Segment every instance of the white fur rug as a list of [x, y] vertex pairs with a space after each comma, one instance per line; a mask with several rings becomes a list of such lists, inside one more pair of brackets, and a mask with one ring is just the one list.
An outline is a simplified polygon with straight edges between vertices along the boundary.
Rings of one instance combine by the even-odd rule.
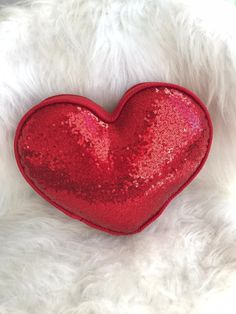
[[[20, 6], [7, 6], [0, 11], [0, 314], [182, 314], [234, 314], [236, 306], [236, 141], [236, 8], [227, 1], [143, 0], [39, 0], [26, 3]], [[209, 160], [196, 180], [168, 206], [163, 216], [140, 234], [124, 237], [115, 237], [90, 228], [85, 225], [66, 216], [48, 204], [32, 190], [19, 174], [13, 156], [13, 136], [17, 123], [25, 111], [44, 98], [57, 93], [77, 93], [91, 98], [111, 110], [125, 90], [136, 83], [146, 81], [164, 81], [180, 84], [194, 91], [208, 106], [214, 125], [214, 143]]]

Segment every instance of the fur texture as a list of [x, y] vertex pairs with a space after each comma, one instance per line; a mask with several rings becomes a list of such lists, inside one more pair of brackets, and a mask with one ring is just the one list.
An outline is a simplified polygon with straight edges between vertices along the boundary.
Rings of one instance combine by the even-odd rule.
[[[36, 0], [26, 2], [18, 6], [1, 7], [0, 16], [0, 275], [0, 314], [37, 314], [59, 313], [68, 314], [202, 314], [235, 313], [236, 271], [236, 145], [234, 140], [236, 129], [236, 9], [232, 4], [223, 1], [151, 0]], [[13, 155], [13, 137], [16, 126], [23, 113], [40, 100], [57, 93], [76, 93], [89, 97], [109, 110], [114, 110], [117, 101], [125, 90], [136, 83], [146, 81], [165, 81], [182, 85], [192, 90], [207, 104], [213, 120], [214, 132], [214, 141], [209, 160], [196, 180], [170, 205], [161, 218], [140, 234], [126, 237], [114, 237], [92, 229], [64, 215], [48, 204], [32, 191], [17, 170]]]

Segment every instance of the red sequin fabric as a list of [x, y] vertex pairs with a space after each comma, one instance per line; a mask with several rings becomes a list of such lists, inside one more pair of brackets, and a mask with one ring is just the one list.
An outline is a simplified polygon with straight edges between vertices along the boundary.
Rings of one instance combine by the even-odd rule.
[[18, 165], [23, 175], [33, 188], [49, 202], [67, 214], [101, 230], [116, 234], [128, 234], [140, 231], [160, 214], [171, 199], [183, 189], [196, 175], [205, 161], [210, 148], [211, 136], [211, 123], [205, 107], [196, 97], [182, 88], [170, 84], [144, 83], [134, 87], [125, 94], [114, 113], [110, 114], [88, 99], [79, 96], [65, 95], [51, 97], [31, 109], [22, 119], [18, 127], [15, 140], [15, 152]]

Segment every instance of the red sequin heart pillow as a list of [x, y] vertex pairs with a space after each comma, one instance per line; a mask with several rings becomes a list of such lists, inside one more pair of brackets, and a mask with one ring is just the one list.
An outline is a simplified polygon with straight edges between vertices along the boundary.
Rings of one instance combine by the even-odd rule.
[[71, 217], [78, 219], [95, 228], [114, 234], [129, 234], [139, 232], [158, 217], [170, 201], [193, 180], [202, 167], [208, 155], [212, 138], [212, 128], [210, 118], [205, 106], [194, 94], [182, 87], [171, 84], [161, 83], [143, 83], [135, 86], [126, 92], [116, 109], [112, 114], [105, 111], [99, 106], [87, 98], [73, 95], [60, 95], [48, 98], [28, 111], [19, 123], [15, 138], [15, 155], [20, 170], [27, 181], [44, 199]]

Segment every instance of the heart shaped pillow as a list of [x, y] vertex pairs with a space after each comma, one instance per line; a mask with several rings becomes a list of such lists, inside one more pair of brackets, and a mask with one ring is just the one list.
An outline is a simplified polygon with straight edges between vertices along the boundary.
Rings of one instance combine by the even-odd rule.
[[193, 180], [202, 167], [208, 155], [212, 139], [212, 126], [208, 112], [202, 102], [191, 92], [182, 87], [172, 84], [152, 82], [139, 84], [128, 90], [121, 100], [115, 111], [111, 114], [105, 111], [99, 106], [87, 98], [73, 95], [60, 95], [48, 98], [28, 111], [19, 123], [15, 138], [15, 157], [20, 170], [31, 187], [50, 203], [71, 217], [78, 219], [95, 228], [114, 234], [130, 234], [140, 231], [159, 216], [170, 201]]

